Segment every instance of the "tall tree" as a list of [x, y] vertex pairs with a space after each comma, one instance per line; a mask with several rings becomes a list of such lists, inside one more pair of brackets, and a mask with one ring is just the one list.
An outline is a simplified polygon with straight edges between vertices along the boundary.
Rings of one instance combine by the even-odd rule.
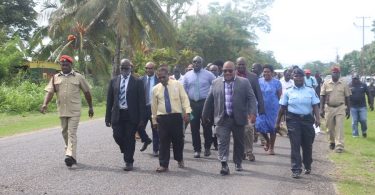
[[[62, 4], [51, 16], [49, 28], [49, 34], [52, 39], [61, 37], [65, 37], [69, 34], [76, 34], [80, 47], [84, 48], [86, 40], [100, 40], [98, 44], [105, 45], [113, 45], [115, 48], [112, 72], [113, 76], [119, 73], [118, 67], [121, 56], [132, 57], [136, 51], [157, 46], [174, 46], [175, 42], [175, 30], [169, 18], [163, 11], [156, 0], [109, 0], [104, 2], [100, 0], [93, 0], [89, 1], [83, 0], [65, 0]], [[92, 58], [96, 55], [81, 54], [85, 58]]]
[[342, 75], [346, 75], [350, 73], [351, 72], [361, 72], [360, 67], [361, 69], [361, 53], [358, 51], [355, 50], [347, 54], [345, 54], [340, 64]]
[[38, 13], [34, 10], [36, 3], [32, 0], [0, 0], [0, 29], [4, 29], [8, 35], [12, 35], [15, 33], [19, 34], [19, 36], [25, 39], [29, 38], [31, 32], [37, 25], [35, 21]]
[[[257, 37], [255, 31], [258, 29], [268, 32], [270, 28], [268, 21], [268, 17], [264, 14], [252, 14], [255, 13], [262, 13], [266, 7], [262, 6], [258, 6], [257, 3], [264, 5], [264, 2], [269, 2], [268, 6], [273, 2], [270, 0], [266, 1], [257, 0], [255, 1], [248, 1], [234, 2], [234, 6], [230, 4], [223, 6], [217, 3], [210, 4], [208, 13], [203, 15], [189, 16], [181, 24], [179, 31], [179, 35], [180, 47], [185, 48], [189, 48], [199, 53], [209, 62], [219, 59], [229, 59], [234, 60], [242, 50], [255, 51], [255, 42]], [[255, 5], [249, 7], [249, 3], [255, 3]]]
[[160, 4], [163, 8], [165, 8], [167, 14], [173, 21], [175, 26], [177, 26], [181, 20], [187, 13], [189, 8], [192, 4], [194, 0], [158, 0]]

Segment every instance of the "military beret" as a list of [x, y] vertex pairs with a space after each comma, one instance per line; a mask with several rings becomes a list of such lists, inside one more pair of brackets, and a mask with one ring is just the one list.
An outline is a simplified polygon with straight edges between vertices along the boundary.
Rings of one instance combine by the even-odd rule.
[[67, 62], [65, 61], [72, 63], [73, 63], [73, 58], [67, 55], [63, 55], [61, 56], [59, 61], [62, 62]]
[[340, 72], [340, 68], [341, 67], [335, 66], [331, 68], [331, 72], [337, 72], [335, 73]]

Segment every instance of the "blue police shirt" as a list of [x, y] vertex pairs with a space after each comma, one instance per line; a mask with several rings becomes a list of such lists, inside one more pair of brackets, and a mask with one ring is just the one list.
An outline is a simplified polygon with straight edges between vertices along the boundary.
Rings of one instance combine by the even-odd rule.
[[288, 111], [294, 113], [294, 114], [307, 115], [312, 113], [312, 105], [318, 104], [320, 101], [318, 97], [313, 88], [304, 86], [300, 87], [293, 86], [293, 87], [288, 89], [282, 97], [279, 102], [280, 105], [283, 105], [288, 107]]

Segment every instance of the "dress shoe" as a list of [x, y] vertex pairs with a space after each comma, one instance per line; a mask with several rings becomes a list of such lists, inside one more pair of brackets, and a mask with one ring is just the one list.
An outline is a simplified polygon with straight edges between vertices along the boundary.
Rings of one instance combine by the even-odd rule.
[[271, 155], [275, 155], [274, 149], [272, 148], [271, 147], [268, 151], [268, 154]]
[[200, 152], [195, 152], [194, 154], [194, 158], [200, 158]]
[[252, 162], [255, 161], [255, 157], [253, 153], [249, 153], [248, 155], [247, 153], [247, 156], [250, 162], [251, 160]]
[[133, 163], [126, 163], [126, 165], [123, 170], [126, 171], [132, 171], [133, 169]]
[[367, 138], [367, 133], [364, 133], [362, 134], [363, 138]]
[[178, 168], [184, 168], [185, 166], [184, 165], [184, 161], [182, 160], [183, 161], [179, 161], [178, 164]]
[[205, 149], [204, 156], [207, 157], [211, 155], [210, 149]]
[[293, 172], [292, 175], [292, 177], [296, 179], [300, 178], [300, 173], [298, 172]]
[[72, 165], [77, 164], [77, 162], [72, 156], [66, 155], [65, 162], [65, 163], [67, 167], [72, 167]]
[[311, 169], [305, 169], [304, 172], [306, 174], [310, 174], [311, 173]]
[[235, 170], [238, 171], [243, 171], [242, 165], [238, 163], [236, 163], [235, 166]]
[[335, 143], [330, 143], [329, 148], [332, 150], [336, 149], [335, 148]]
[[147, 149], [148, 145], [152, 143], [152, 140], [147, 140], [149, 141], [145, 141], [143, 145], [140, 149], [141, 152], [145, 151]]
[[222, 166], [221, 171], [220, 169], [220, 174], [224, 176], [225, 175], [229, 175], [230, 173], [229, 167], [227, 166]]
[[161, 166], [157, 168], [156, 171], [157, 172], [162, 173], [163, 172], [167, 172], [168, 170], [168, 168], [166, 167]]
[[159, 155], [158, 151], [153, 151], [153, 155], [154, 157], [158, 157]]
[[218, 146], [215, 146], [213, 150], [218, 151]]

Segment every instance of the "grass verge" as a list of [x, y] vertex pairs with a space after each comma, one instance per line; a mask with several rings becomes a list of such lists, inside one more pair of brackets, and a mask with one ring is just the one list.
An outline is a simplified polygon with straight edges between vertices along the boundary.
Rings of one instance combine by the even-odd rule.
[[[366, 139], [361, 137], [357, 138], [352, 138], [351, 118], [345, 121], [345, 152], [340, 154], [332, 152], [329, 157], [332, 159], [336, 166], [335, 173], [334, 171], [335, 178], [339, 192], [339, 194], [348, 195], [354, 194], [359, 195], [371, 194], [375, 192], [375, 132], [373, 131], [375, 126], [375, 112], [368, 111], [368, 119], [367, 123], [368, 127], [367, 133], [368, 137]], [[361, 135], [360, 124], [359, 126], [360, 135]]]
[[[56, 127], [60, 127], [60, 121], [57, 112], [49, 112], [44, 115], [38, 112], [32, 112], [34, 113], [16, 114], [10, 114], [4, 113], [0, 114], [0, 137], [10, 136], [16, 134], [29, 132], [46, 128]], [[105, 116], [105, 105], [99, 105], [94, 107], [94, 115], [93, 119], [101, 118]], [[81, 114], [81, 122], [84, 121], [89, 120], [88, 114], [88, 107], [83, 107]]]

